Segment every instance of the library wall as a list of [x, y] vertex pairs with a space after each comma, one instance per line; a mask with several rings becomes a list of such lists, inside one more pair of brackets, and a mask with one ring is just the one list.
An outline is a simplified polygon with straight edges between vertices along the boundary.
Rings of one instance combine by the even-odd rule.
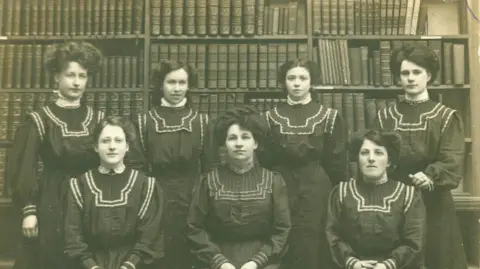
[[[55, 82], [42, 66], [46, 49], [53, 44], [70, 40], [86, 40], [100, 48], [105, 55], [101, 70], [89, 77], [84, 102], [111, 115], [131, 116], [148, 110], [151, 106], [151, 87], [148, 75], [153, 65], [165, 59], [189, 61], [199, 70], [199, 86], [191, 91], [193, 106], [215, 118], [219, 114], [240, 104], [251, 104], [264, 111], [285, 100], [286, 96], [277, 84], [276, 75], [278, 66], [290, 59], [307, 58], [318, 62], [321, 83], [312, 87], [324, 105], [338, 109], [347, 122], [350, 133], [372, 125], [376, 111], [401, 100], [402, 90], [389, 71], [389, 56], [392, 50], [406, 43], [418, 43], [429, 47], [436, 52], [441, 61], [441, 70], [429, 90], [432, 98], [458, 110], [463, 117], [466, 133], [465, 178], [454, 193], [460, 211], [475, 210], [471, 197], [480, 196], [480, 191], [472, 173], [472, 139], [470, 113], [470, 28], [467, 2], [462, 0], [181, 0], [90, 0], [82, 1], [60, 0], [0, 0], [0, 215], [8, 214], [8, 221], [0, 221], [0, 231], [15, 230], [7, 185], [4, 179], [5, 160], [16, 129], [28, 112], [54, 100]], [[466, 237], [470, 263], [478, 265], [478, 237]], [[470, 223], [473, 215], [459, 213], [466, 221], [465, 232], [478, 232]], [[0, 244], [0, 259], [11, 259], [13, 250]], [[356, 166], [350, 163], [351, 176], [356, 174]]]

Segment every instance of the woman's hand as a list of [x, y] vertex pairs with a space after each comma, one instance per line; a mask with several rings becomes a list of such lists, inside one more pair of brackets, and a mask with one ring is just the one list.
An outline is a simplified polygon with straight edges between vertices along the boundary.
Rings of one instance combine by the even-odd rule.
[[250, 261], [246, 263], [240, 268], [243, 269], [257, 269], [258, 267], [257, 263], [253, 262], [254, 261]]
[[362, 261], [359, 261], [354, 264], [353, 268], [356, 269], [371, 269], [375, 268], [375, 267], [378, 262], [375, 260], [366, 260]]
[[383, 263], [377, 263], [374, 268], [375, 269], [386, 269], [386, 265]]
[[433, 190], [433, 181], [426, 175], [422, 172], [418, 172], [412, 175], [411, 173], [409, 176], [411, 178], [414, 185], [419, 188], [430, 191]]
[[232, 265], [234, 264], [228, 263], [223, 263], [220, 268], [221, 269], [234, 269], [236, 268]]
[[23, 219], [22, 228], [23, 235], [30, 238], [38, 236], [38, 220], [36, 215], [30, 215], [28, 216], [27, 216]]

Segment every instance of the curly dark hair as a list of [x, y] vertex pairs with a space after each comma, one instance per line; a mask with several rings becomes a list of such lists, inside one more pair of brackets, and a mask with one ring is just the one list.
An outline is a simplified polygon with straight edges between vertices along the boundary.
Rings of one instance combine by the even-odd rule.
[[392, 52], [390, 59], [390, 69], [392, 73], [395, 78], [399, 78], [401, 70], [401, 65], [404, 60], [411, 62], [425, 69], [430, 73], [431, 77], [430, 81], [427, 83], [432, 83], [436, 78], [438, 74], [440, 67], [439, 59], [437, 55], [434, 51], [427, 47], [419, 44], [412, 44], [408, 43], [403, 45], [403, 47], [397, 49]]
[[94, 143], [97, 144], [101, 133], [103, 130], [107, 125], [118, 126], [123, 129], [126, 139], [127, 143], [132, 144], [133, 144], [136, 138], [136, 133], [135, 128], [132, 122], [119, 116], [108, 116], [104, 118], [95, 126], [93, 133]]
[[277, 72], [277, 82], [281, 85], [285, 85], [287, 72], [291, 69], [297, 67], [302, 67], [306, 68], [309, 72], [310, 73], [311, 85], [316, 85], [320, 84], [320, 72], [318, 64], [316, 62], [304, 59], [297, 59], [293, 60], [290, 60], [286, 62], [280, 66]]
[[386, 148], [388, 154], [388, 158], [393, 170], [398, 162], [399, 156], [400, 155], [401, 139], [400, 135], [394, 131], [382, 131], [374, 129], [360, 130], [353, 134], [352, 138], [350, 139], [348, 147], [349, 157], [351, 161], [357, 162], [360, 150], [365, 140], [369, 140], [378, 145]]
[[255, 141], [259, 144], [259, 149], [267, 137], [268, 129], [268, 123], [266, 122], [266, 118], [262, 117], [260, 113], [252, 106], [245, 105], [245, 106], [236, 107], [219, 116], [216, 120], [214, 128], [214, 132], [215, 138], [218, 146], [224, 146], [228, 130], [232, 125], [237, 124], [242, 128], [251, 132]]
[[97, 72], [101, 66], [103, 57], [102, 52], [90, 43], [81, 41], [71, 41], [63, 43], [52, 45], [47, 51], [44, 57], [44, 64], [46, 69], [53, 74], [56, 74], [64, 70], [68, 66], [69, 62], [77, 62], [91, 74]]
[[196, 68], [192, 65], [188, 63], [181, 61], [176, 61], [166, 60], [154, 65], [153, 66], [151, 72], [151, 82], [154, 88], [152, 95], [152, 103], [157, 106], [160, 102], [160, 100], [163, 96], [163, 85], [165, 77], [171, 72], [180, 69], [184, 69], [188, 76], [188, 85], [189, 89], [197, 87], [198, 83], [198, 74]]

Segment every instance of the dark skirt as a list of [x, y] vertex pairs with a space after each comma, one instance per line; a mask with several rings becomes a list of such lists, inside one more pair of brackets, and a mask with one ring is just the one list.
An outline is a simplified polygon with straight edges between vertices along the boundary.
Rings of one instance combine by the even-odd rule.
[[[68, 192], [68, 184], [69, 180], [72, 176], [64, 173], [44, 171], [40, 179], [40, 194], [37, 206], [38, 230], [38, 238], [22, 238], [17, 254], [13, 269], [60, 269], [69, 268], [70, 262], [64, 251], [64, 235], [63, 231], [64, 223], [64, 213], [66, 209], [66, 195]], [[21, 228], [21, 220], [19, 226]]]
[[288, 194], [290, 203], [291, 218], [292, 226], [288, 241], [289, 250], [282, 264], [282, 268], [307, 268], [311, 269], [330, 268], [331, 264], [331, 256], [325, 233], [325, 226], [327, 214], [328, 199], [332, 186], [329, 178], [322, 166], [317, 162], [311, 162], [299, 167], [285, 166], [279, 167], [275, 169], [281, 173], [287, 185]]
[[423, 192], [423, 199], [426, 207], [427, 215], [427, 238], [425, 264], [428, 269], [432, 268], [439, 269], [468, 269], [465, 251], [463, 246], [461, 233], [452, 196], [450, 191], [438, 190], [431, 192]]
[[190, 253], [190, 246], [186, 238], [187, 228], [187, 217], [190, 203], [192, 196], [194, 185], [199, 179], [200, 175], [194, 175], [182, 176], [169, 173], [169, 176], [164, 175], [156, 177], [157, 182], [163, 190], [165, 205], [163, 213], [164, 241], [165, 256], [161, 259], [162, 268], [175, 269], [190, 269], [195, 266], [196, 258]]

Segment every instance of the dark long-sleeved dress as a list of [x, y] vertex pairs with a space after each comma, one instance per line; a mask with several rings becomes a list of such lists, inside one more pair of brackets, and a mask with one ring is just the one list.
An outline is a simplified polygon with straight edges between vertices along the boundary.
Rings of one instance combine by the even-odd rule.
[[[29, 268], [40, 268], [57, 269], [65, 268], [66, 261], [63, 249], [63, 221], [65, 197], [68, 189], [68, 179], [98, 165], [98, 156], [93, 149], [93, 128], [103, 116], [102, 112], [95, 111], [90, 107], [83, 105], [77, 108], [63, 108], [54, 104], [50, 104], [28, 115], [28, 120], [17, 129], [13, 145], [9, 155], [6, 173], [7, 182], [11, 185], [13, 198], [15, 206], [21, 208], [23, 217], [37, 214], [39, 231], [38, 240], [24, 239], [19, 250], [14, 268], [18, 269]], [[42, 175], [37, 175], [37, 163], [40, 155], [44, 168]]]
[[163, 263], [170, 269], [180, 269], [191, 268], [195, 261], [189, 250], [185, 235], [186, 231], [186, 219], [194, 185], [198, 182], [201, 171], [201, 161], [203, 154], [203, 146], [206, 139], [208, 116], [199, 112], [187, 106], [174, 108], [170, 107], [159, 106], [142, 115], [138, 115], [137, 125], [146, 163], [148, 173], [155, 178], [162, 188], [165, 196], [164, 224], [165, 232], [165, 255]]
[[303, 105], [297, 105], [281, 104], [267, 113], [267, 119], [270, 126], [273, 148], [266, 152], [270, 163], [273, 163], [273, 169], [281, 173], [286, 182], [288, 190], [292, 215], [292, 228], [289, 240], [289, 251], [286, 260], [287, 268], [327, 268], [330, 264], [330, 257], [324, 231], [329, 193], [332, 186], [337, 182], [346, 180], [347, 176], [346, 137], [346, 129], [342, 120], [336, 109], [326, 108], [316, 101]]
[[224, 262], [231, 262], [237, 269], [250, 260], [256, 262], [260, 268], [280, 263], [286, 248], [286, 242], [291, 227], [287, 193], [285, 184], [280, 174], [272, 172], [257, 165], [245, 173], [236, 172], [225, 164], [214, 169], [202, 177], [195, 190], [188, 217], [188, 237], [192, 243], [192, 252], [196, 254], [202, 268], [218, 269]]
[[389, 180], [378, 185], [364, 182], [360, 180], [351, 179], [347, 182], [342, 182], [332, 190], [330, 198], [326, 232], [330, 246], [335, 268], [342, 268], [351, 269], [358, 260], [375, 260], [380, 263], [384, 263], [387, 269], [422, 269], [423, 263], [426, 231], [425, 208], [419, 191], [398, 181]]
[[464, 157], [464, 132], [461, 118], [456, 111], [432, 100], [428, 100], [418, 103], [414, 103], [404, 100], [397, 105], [378, 111], [377, 124], [380, 129], [396, 130], [401, 134], [402, 140], [400, 159], [396, 170], [399, 174], [399, 178], [403, 178], [407, 184], [413, 184], [407, 175], [423, 171], [434, 183], [433, 191], [423, 191], [423, 197], [427, 212], [428, 225], [427, 229], [426, 266], [430, 268], [447, 269], [463, 269], [468, 268], [453, 200], [450, 190], [455, 189], [462, 178], [462, 168]]
[[119, 269], [123, 265], [129, 269], [141, 269], [163, 256], [162, 229], [161, 224], [163, 205], [163, 199], [161, 191], [157, 186], [154, 178], [148, 177], [143, 173], [133, 169], [126, 168], [123, 172], [106, 174], [98, 169], [92, 169], [80, 177], [71, 179], [67, 202], [68, 208], [65, 220], [65, 250], [73, 262], [72, 268], [90, 269], [97, 266], [101, 269]]

